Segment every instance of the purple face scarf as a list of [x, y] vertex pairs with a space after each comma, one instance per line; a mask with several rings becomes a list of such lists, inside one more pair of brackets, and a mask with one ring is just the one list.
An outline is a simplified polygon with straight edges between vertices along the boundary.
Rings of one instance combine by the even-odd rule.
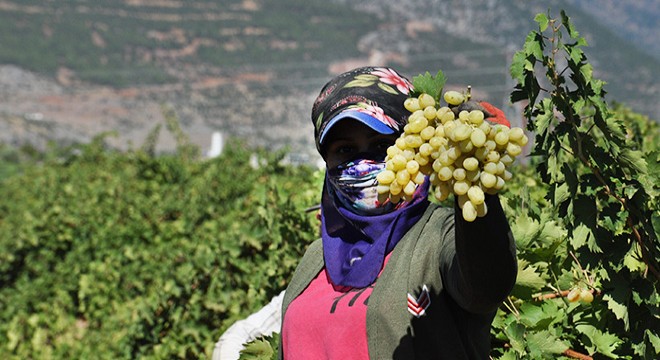
[[367, 216], [357, 214], [347, 209], [336, 198], [336, 194], [331, 189], [326, 176], [323, 192], [321, 217], [322, 225], [322, 240], [325, 265], [332, 282], [337, 285], [362, 288], [374, 283], [383, 265], [385, 256], [390, 252], [412, 226], [419, 220], [429, 204], [427, 196], [429, 184], [428, 180], [418, 188], [411, 202], [405, 206], [384, 214]]

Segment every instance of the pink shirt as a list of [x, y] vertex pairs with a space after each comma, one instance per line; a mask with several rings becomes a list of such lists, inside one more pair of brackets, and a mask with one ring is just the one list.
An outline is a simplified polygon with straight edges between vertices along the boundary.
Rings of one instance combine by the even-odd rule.
[[[332, 284], [324, 266], [323, 269], [301, 294], [291, 302], [284, 317], [282, 331], [282, 344], [284, 356], [286, 360], [311, 359], [368, 359], [368, 351], [366, 325], [366, 316], [368, 300], [372, 292], [374, 284], [362, 289], [336, 286]], [[385, 264], [389, 258], [389, 253], [384, 260]]]

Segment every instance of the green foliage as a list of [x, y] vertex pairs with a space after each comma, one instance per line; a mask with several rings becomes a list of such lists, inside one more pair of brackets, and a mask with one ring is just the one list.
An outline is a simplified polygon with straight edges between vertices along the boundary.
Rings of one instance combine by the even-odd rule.
[[[278, 165], [283, 155], [249, 149], [237, 142], [230, 143], [222, 157], [206, 161], [192, 156], [184, 140], [179, 145], [180, 153], [155, 157], [143, 151], [120, 153], [107, 150], [100, 136], [92, 143], [76, 147], [69, 155], [31, 166], [5, 180], [0, 191], [0, 355], [3, 359], [92, 358], [124, 359], [143, 358], [208, 358], [218, 336], [234, 321], [256, 310], [283, 289], [305, 247], [317, 235], [317, 219], [303, 210], [318, 202], [318, 182], [313, 170], [302, 167], [293, 168]], [[255, 169], [248, 164], [256, 156], [260, 165]]]
[[270, 336], [260, 337], [246, 345], [244, 349], [241, 351], [239, 360], [274, 360], [278, 358], [280, 339], [279, 333], [274, 333]]
[[[619, 106], [610, 108], [605, 100], [604, 83], [592, 77], [593, 70], [581, 48], [586, 44], [563, 11], [559, 20], [542, 14], [536, 16], [540, 30], [529, 33], [522, 49], [514, 55], [510, 74], [519, 82], [511, 96], [513, 101], [526, 101], [525, 114], [528, 120], [528, 129], [536, 135], [530, 161], [537, 171], [524, 182], [534, 185], [527, 191], [512, 191], [520, 197], [506, 199], [521, 259], [517, 285], [494, 323], [493, 334], [502, 345], [493, 349], [493, 357], [536, 359], [587, 356], [622, 359], [657, 358], [660, 353], [659, 339], [660, 315], [658, 287], [660, 252], [658, 240], [658, 139], [660, 135], [657, 123]], [[586, 289], [596, 296], [592, 303], [567, 301], [567, 295], [572, 288]]]
[[414, 90], [413, 96], [417, 95], [424, 93], [431, 95], [438, 102], [440, 101], [442, 93], [443, 88], [446, 82], [445, 76], [441, 70], [434, 76], [427, 72], [421, 76], [421, 74], [413, 77], [412, 81]]
[[[280, 165], [283, 154], [251, 149], [234, 140], [219, 159], [199, 159], [199, 151], [187, 141], [172, 110], [165, 108], [166, 128], [178, 142], [176, 154], [156, 156], [153, 149], [161, 127], [156, 127], [140, 149], [123, 153], [107, 150], [102, 135], [90, 143], [40, 154], [31, 149], [0, 148], [0, 357], [4, 359], [94, 358], [123, 359], [208, 358], [219, 335], [234, 322], [259, 309], [284, 288], [306, 246], [318, 235], [318, 221], [305, 209], [319, 202], [322, 174], [307, 168]], [[592, 69], [581, 49], [585, 44], [562, 12], [560, 21], [538, 14], [539, 31], [530, 32], [522, 49], [514, 57], [510, 72], [518, 82], [511, 100], [528, 102], [525, 112], [536, 141], [527, 166], [518, 165], [501, 198], [517, 242], [519, 267], [517, 283], [495, 318], [492, 328], [494, 359], [536, 359], [579, 358], [656, 359], [660, 354], [660, 300], [658, 295], [660, 147], [659, 123], [619, 105], [609, 106], [605, 101], [604, 83], [592, 77]], [[243, 359], [272, 359], [278, 352], [279, 335], [255, 340], [242, 355]], [[566, 300], [571, 288], [582, 288], [596, 295], [592, 303]]]

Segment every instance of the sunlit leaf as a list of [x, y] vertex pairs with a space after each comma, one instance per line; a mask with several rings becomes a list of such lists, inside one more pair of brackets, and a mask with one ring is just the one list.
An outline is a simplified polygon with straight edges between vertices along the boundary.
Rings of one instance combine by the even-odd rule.
[[615, 335], [607, 332], [604, 332], [591, 325], [584, 324], [576, 325], [576, 329], [581, 333], [588, 337], [597, 352], [614, 359], [619, 358], [614, 352], [621, 342], [621, 339]]

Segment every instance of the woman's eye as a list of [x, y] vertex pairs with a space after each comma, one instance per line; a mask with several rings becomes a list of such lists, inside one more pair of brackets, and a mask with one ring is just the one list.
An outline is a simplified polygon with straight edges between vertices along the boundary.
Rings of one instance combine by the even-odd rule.
[[351, 146], [339, 146], [336, 151], [340, 154], [347, 154], [353, 152], [353, 147]]

